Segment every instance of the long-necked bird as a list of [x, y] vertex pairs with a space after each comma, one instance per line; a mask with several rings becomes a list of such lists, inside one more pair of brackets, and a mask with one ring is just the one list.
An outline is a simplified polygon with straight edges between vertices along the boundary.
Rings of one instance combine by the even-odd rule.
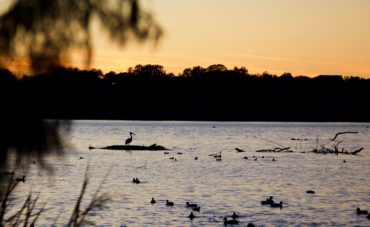
[[125, 145], [127, 145], [131, 143], [133, 139], [132, 136], [133, 135], [137, 135], [131, 132], [129, 133], [130, 137], [125, 140]]

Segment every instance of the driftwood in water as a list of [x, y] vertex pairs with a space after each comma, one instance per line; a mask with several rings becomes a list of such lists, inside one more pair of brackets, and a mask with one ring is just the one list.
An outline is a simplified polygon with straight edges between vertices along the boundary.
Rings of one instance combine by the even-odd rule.
[[246, 152], [244, 150], [237, 148], [234, 149], [239, 153], [244, 152]]
[[335, 134], [335, 136], [331, 139], [329, 140], [334, 141], [336, 141], [334, 140], [338, 137], [337, 136], [344, 134], [356, 134], [359, 132], [355, 131], [346, 131], [344, 132], [340, 132]]
[[160, 145], [155, 144], [151, 144], [153, 145], [147, 146], [141, 145], [143, 146], [135, 145], [114, 145], [102, 147], [95, 147], [89, 146], [89, 149], [99, 149], [116, 150], [148, 150], [153, 151], [164, 150], [168, 150], [168, 149]]
[[360, 148], [353, 151], [349, 151], [342, 149], [343, 150], [333, 149], [329, 149], [324, 147], [320, 149], [315, 149], [312, 151], [313, 153], [326, 154], [337, 154], [335, 155], [342, 154], [348, 154], [355, 155], [362, 151], [365, 148]]
[[294, 151], [290, 150], [291, 147], [280, 148], [276, 147], [277, 148], [269, 149], [264, 149], [258, 150], [255, 152], [292, 152]]

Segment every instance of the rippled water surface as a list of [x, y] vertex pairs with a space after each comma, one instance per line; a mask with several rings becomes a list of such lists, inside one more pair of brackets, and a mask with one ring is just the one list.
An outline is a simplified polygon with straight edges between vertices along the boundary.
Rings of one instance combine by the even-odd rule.
[[[192, 122], [99, 121], [98, 121], [74, 121], [71, 132], [65, 138], [68, 143], [65, 157], [46, 157], [46, 163], [54, 169], [53, 175], [38, 169], [35, 164], [28, 173], [28, 180], [17, 189], [18, 194], [25, 195], [31, 190], [40, 193], [40, 204], [47, 201], [47, 205], [50, 209], [39, 218], [38, 224], [50, 225], [54, 223], [61, 225], [67, 222], [79, 194], [87, 165], [89, 164], [90, 179], [84, 205], [88, 202], [100, 183], [104, 180], [101, 191], [108, 194], [111, 199], [107, 209], [97, 212], [98, 216], [90, 217], [97, 225], [106, 226], [223, 226], [222, 217], [237, 212], [241, 227], [251, 222], [258, 226], [370, 226], [370, 221], [364, 216], [358, 216], [355, 212], [356, 207], [370, 210], [370, 124], [334, 123], [278, 123]], [[343, 141], [340, 145], [350, 150], [362, 147], [366, 148], [357, 155], [327, 155], [304, 153], [315, 148], [317, 143], [330, 147], [330, 139], [339, 131], [358, 131], [358, 134], [341, 135], [339, 139]], [[156, 143], [171, 149], [166, 156], [163, 151], [132, 151], [88, 150], [89, 145], [96, 147], [123, 143], [130, 131], [136, 134], [132, 143], [136, 145], [150, 145]], [[276, 201], [284, 201], [284, 209], [278, 209], [260, 205], [260, 201], [271, 195]], [[255, 153], [256, 150], [276, 147], [290, 147], [295, 153]], [[198, 217], [191, 222], [187, 217], [191, 211], [185, 207], [186, 201], [193, 202], [201, 206], [200, 212], [193, 212]], [[222, 161], [217, 161], [208, 154], [222, 152]], [[165, 207], [165, 199], [175, 202], [174, 207]], [[136, 184], [131, 183], [133, 177], [138, 177], [142, 183]], [[308, 189], [315, 190], [317, 194], [305, 194]], [[245, 150], [245, 153], [236, 153], [235, 147]], [[152, 197], [158, 201], [155, 205], [149, 204]], [[252, 158], [253, 154], [258, 157], [257, 162]], [[177, 162], [168, 158], [175, 157]], [[242, 158], [248, 156], [248, 160]], [[302, 140], [291, 140], [297, 138]]]

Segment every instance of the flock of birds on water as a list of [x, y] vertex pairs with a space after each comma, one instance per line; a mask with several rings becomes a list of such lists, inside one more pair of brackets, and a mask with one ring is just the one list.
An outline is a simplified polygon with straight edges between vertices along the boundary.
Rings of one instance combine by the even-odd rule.
[[[283, 201], [277, 202], [273, 201], [273, 196], [271, 196], [261, 201], [261, 206], [269, 206], [272, 208], [278, 208], [282, 209], [284, 203]], [[239, 225], [239, 219], [238, 221], [239, 216], [234, 211], [233, 214], [229, 216], [224, 216], [223, 221], [224, 225]], [[198, 216], [194, 215], [193, 211], [196, 212], [200, 212], [200, 206], [197, 205], [199, 204], [186, 202], [185, 207], [192, 210], [188, 216], [189, 220], [193, 220], [194, 218], [198, 218]], [[366, 216], [370, 221], [370, 213], [366, 210], [361, 210], [358, 206], [355, 213], [358, 215], [368, 215]], [[214, 157], [216, 161], [222, 161], [222, 152], [217, 153], [208, 155]], [[125, 140], [125, 146], [131, 143], [133, 139], [132, 135], [137, 135], [130, 131], [129, 135], [130, 137]], [[20, 178], [15, 178], [15, 182], [23, 182], [23, 184], [26, 180], [25, 174]], [[174, 202], [170, 201], [167, 198], [165, 205], [169, 207], [174, 206]], [[133, 178], [132, 183], [136, 184], [140, 184], [142, 182], [137, 178]], [[4, 174], [14, 176], [16, 172], [12, 171], [10, 172], [4, 172]], [[309, 190], [305, 192], [308, 194], [315, 194], [315, 190]], [[153, 205], [157, 203], [157, 202], [153, 197], [150, 202]], [[240, 153], [245, 151], [239, 148], [235, 148], [236, 151]], [[253, 155], [252, 158], [254, 161], [258, 161], [258, 157]], [[248, 223], [247, 227], [252, 227], [256, 226], [252, 223]], [[177, 159], [173, 157], [169, 158], [177, 162]], [[165, 150], [164, 154], [166, 155], [171, 154]], [[271, 157], [272, 161], [276, 161], [275, 157]], [[182, 152], [177, 152], [178, 155], [182, 155]], [[250, 159], [246, 156], [244, 156], [243, 159]], [[198, 160], [197, 155], [193, 160]], [[78, 159], [84, 159], [81, 155]], [[265, 158], [263, 155], [259, 158]], [[347, 162], [344, 159], [343, 162]], [[35, 164], [35, 161], [32, 162]]]
[[[261, 201], [261, 205], [266, 206], [266, 205], [272, 208], [278, 208], [282, 209], [284, 203], [283, 201], [277, 202], [273, 201], [273, 196], [271, 196]], [[225, 216], [223, 219], [224, 225], [239, 225], [239, 219], [238, 221], [239, 216], [235, 212], [230, 216]], [[200, 212], [200, 206], [197, 205], [199, 204], [186, 202], [185, 207], [193, 209], [187, 217], [191, 220], [198, 217], [192, 212], [195, 211]], [[362, 210], [358, 207], [356, 210], [357, 215], [367, 215], [367, 219], [370, 219], [370, 213], [366, 210]], [[216, 161], [222, 161], [222, 152], [217, 153], [208, 155], [214, 157]], [[130, 131], [129, 135], [130, 137], [125, 140], [125, 146], [131, 143], [133, 139], [132, 135], [136, 135]], [[166, 200], [165, 206], [174, 206], [174, 202]], [[136, 184], [142, 183], [138, 178], [133, 178], [132, 182]], [[243, 149], [235, 148], [236, 152], [240, 153], [245, 152]], [[313, 190], [307, 190], [306, 193], [309, 194], [314, 194], [317, 193]], [[153, 197], [150, 202], [152, 204], [156, 204], [156, 201]], [[253, 155], [252, 158], [255, 161], [259, 160], [257, 156]], [[256, 226], [252, 223], [248, 223], [247, 227], [252, 227]], [[171, 160], [177, 161], [176, 157], [170, 157]], [[170, 152], [166, 151], [163, 153], [166, 155], [170, 154]], [[273, 157], [270, 159], [274, 162], [277, 160]], [[194, 160], [198, 160], [198, 156], [194, 156]], [[178, 155], [182, 155], [182, 152], [177, 152]], [[246, 156], [244, 156], [243, 159], [250, 159]], [[260, 158], [264, 159], [264, 156], [260, 156]], [[343, 163], [346, 163], [346, 160], [343, 160]]]

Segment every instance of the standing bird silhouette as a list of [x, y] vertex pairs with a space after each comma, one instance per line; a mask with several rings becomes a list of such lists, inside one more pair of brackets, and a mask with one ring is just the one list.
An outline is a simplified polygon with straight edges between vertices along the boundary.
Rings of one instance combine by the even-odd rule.
[[130, 137], [125, 140], [125, 145], [127, 145], [131, 143], [133, 139], [132, 136], [133, 135], [137, 135], [131, 132], [129, 133], [130, 135]]

